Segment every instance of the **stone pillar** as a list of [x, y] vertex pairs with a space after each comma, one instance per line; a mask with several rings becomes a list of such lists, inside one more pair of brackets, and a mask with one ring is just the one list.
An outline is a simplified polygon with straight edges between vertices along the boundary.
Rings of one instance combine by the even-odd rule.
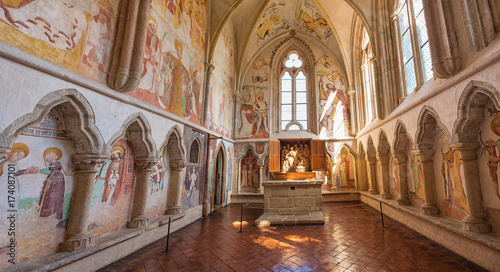
[[241, 162], [238, 162], [237, 175], [236, 179], [237, 181], [237, 193], [240, 193], [241, 191]]
[[211, 81], [212, 73], [215, 67], [213, 64], [209, 63], [205, 63], [205, 70], [206, 68], [205, 76], [204, 101], [203, 106], [202, 125], [203, 125], [207, 124], [207, 122], [209, 103], [210, 83]]
[[355, 119], [356, 112], [356, 107], [355, 109], [356, 102], [355, 104], [356, 96], [356, 90], [350, 88], [348, 92], [347, 93], [349, 97], [349, 101], [350, 121], [350, 135], [356, 135], [357, 131], [356, 118]]
[[477, 151], [480, 146], [478, 143], [460, 143], [449, 146], [451, 148], [457, 150], [460, 154], [460, 160], [462, 164], [464, 176], [464, 189], [468, 205], [469, 215], [463, 219], [464, 229], [471, 232], [479, 233], [490, 232], [492, 227], [486, 222], [486, 217], [485, 210], [483, 205], [481, 189], [477, 156]]
[[366, 162], [365, 158], [363, 156], [359, 156], [361, 157], [358, 160], [359, 168], [358, 166], [359, 171], [357, 171], [358, 173], [358, 178], [359, 182], [357, 182], [358, 190], [359, 191], [368, 191], [369, 187], [369, 183], [367, 175]]
[[407, 163], [408, 155], [405, 153], [395, 153], [393, 156], [395, 157], [397, 161], [397, 165], [396, 166], [398, 169], [399, 174], [400, 190], [400, 195], [397, 199], [398, 204], [403, 206], [407, 206], [410, 205], [409, 195], [409, 191], [407, 177]]
[[379, 193], [378, 191], [377, 176], [377, 172], [376, 165], [377, 161], [375, 157], [370, 157], [369, 159], [368, 157], [369, 171], [370, 172], [369, 174], [370, 186], [369, 193], [373, 195]]
[[135, 163], [138, 168], [136, 174], [135, 187], [134, 192], [134, 196], [132, 206], [131, 216], [132, 220], [127, 223], [127, 227], [132, 228], [137, 228], [148, 227], [150, 219], [146, 214], [147, 198], [148, 188], [148, 184], [151, 178], [151, 173], [154, 167], [158, 162], [158, 158], [147, 158], [145, 159], [136, 159]]
[[436, 203], [435, 190], [435, 180], [433, 159], [434, 151], [433, 149], [418, 149], [411, 152], [419, 157], [422, 164], [423, 174], [422, 186], [424, 186], [425, 204], [421, 205], [422, 213], [428, 215], [435, 215], [439, 213], [439, 210]]
[[264, 179], [263, 172], [263, 168], [265, 163], [264, 160], [259, 160], [257, 161], [257, 165], [259, 168], [259, 185], [258, 192], [260, 193], [264, 193], [263, 180]]
[[87, 231], [91, 206], [92, 194], [94, 187], [96, 174], [100, 165], [105, 164], [110, 156], [106, 155], [74, 154], [72, 158], [75, 168], [73, 171], [73, 178], [74, 186], [70, 209], [68, 217], [67, 226], [65, 236], [66, 241], [59, 244], [59, 251], [73, 251], [90, 247], [95, 241], [95, 235]]
[[388, 165], [390, 157], [387, 155], [379, 155], [377, 159], [381, 167], [380, 166], [381, 172], [382, 186], [381, 195], [383, 199], [390, 199], [391, 197], [390, 188], [390, 184], [389, 169]]
[[182, 212], [182, 201], [181, 197], [182, 187], [185, 177], [185, 168], [187, 164], [185, 159], [175, 160], [170, 162], [170, 170], [171, 168], [169, 189], [167, 201], [167, 209], [164, 213], [168, 215], [178, 214]]

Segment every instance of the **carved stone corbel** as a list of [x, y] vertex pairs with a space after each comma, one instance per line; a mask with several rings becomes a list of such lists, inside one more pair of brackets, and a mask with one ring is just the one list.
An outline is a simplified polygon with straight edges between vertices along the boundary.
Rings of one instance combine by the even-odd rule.
[[126, 92], [134, 90], [140, 83], [143, 61], [143, 55], [147, 33], [148, 23], [149, 19], [150, 1], [134, 0], [124, 0], [121, 5], [115, 42], [110, 68], [108, 75], [108, 83], [110, 87], [121, 92]]

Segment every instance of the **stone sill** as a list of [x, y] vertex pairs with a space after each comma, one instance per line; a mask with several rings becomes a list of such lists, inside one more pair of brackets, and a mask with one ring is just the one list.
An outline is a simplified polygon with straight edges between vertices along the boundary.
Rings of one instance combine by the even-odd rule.
[[433, 216], [425, 215], [421, 213], [421, 209], [417, 207], [406, 206], [402, 206], [398, 205], [396, 200], [390, 199], [384, 199], [379, 195], [372, 195], [365, 191], [361, 191], [360, 194], [366, 197], [371, 198], [377, 201], [380, 201], [384, 204], [401, 211], [438, 226], [442, 228], [462, 236], [479, 243], [496, 250], [500, 252], [500, 236], [493, 233], [487, 233], [479, 234], [467, 231], [462, 229], [463, 225], [462, 221], [454, 219], [444, 217], [440, 216]]
[[263, 182], [263, 186], [298, 186], [317, 185], [321, 185], [323, 182], [323, 180], [295, 180], [291, 181], [283, 180], [274, 180], [270, 181], [265, 181]]
[[95, 245], [89, 248], [79, 250], [72, 252], [60, 252], [33, 260], [25, 263], [13, 265], [2, 270], [2, 272], [19, 271], [30, 271], [41, 272], [54, 270], [81, 259], [99, 252], [107, 248], [114, 246], [139, 235], [162, 226], [168, 223], [168, 218], [171, 217], [173, 222], [182, 218], [185, 214], [178, 214], [176, 215], [165, 215], [151, 220], [150, 225], [146, 228], [128, 228], [117, 231], [98, 238], [97, 237]]

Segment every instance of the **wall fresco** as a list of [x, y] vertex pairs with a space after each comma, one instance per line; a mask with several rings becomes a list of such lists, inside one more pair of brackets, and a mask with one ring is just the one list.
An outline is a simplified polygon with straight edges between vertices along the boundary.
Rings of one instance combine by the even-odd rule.
[[[340, 137], [347, 136], [349, 132], [349, 110], [344, 77], [337, 71], [328, 71], [324, 69], [317, 70], [319, 98], [318, 111], [319, 128], [320, 134], [329, 137], [335, 136]], [[321, 64], [317, 66], [326, 68], [325, 64]]]
[[[16, 263], [21, 263], [34, 258], [52, 254], [57, 252], [59, 243], [64, 241], [64, 236], [73, 188], [73, 178], [71, 157], [74, 153], [73, 142], [64, 134], [64, 124], [61, 120], [60, 115], [56, 110], [52, 110], [43, 121], [25, 130], [23, 134], [18, 137], [6, 158], [0, 161], [0, 189], [9, 194], [0, 199], [0, 208], [4, 211], [9, 211], [14, 215], [16, 227], [11, 236], [6, 232], [0, 236], [0, 268], [4, 268], [11, 264], [8, 261], [9, 243], [11, 238], [16, 239]], [[0, 228], [8, 231], [10, 222], [7, 213], [0, 221]]]
[[298, 6], [296, 13], [296, 19], [295, 24], [297, 28], [307, 32], [315, 35], [319, 39], [324, 40], [329, 38], [333, 33], [325, 18], [324, 17], [315, 5], [307, 1], [304, 1], [303, 4]]
[[242, 158], [241, 163], [241, 178], [240, 176], [241, 183], [241, 187], [249, 187], [258, 188], [259, 173], [259, 169], [257, 165], [257, 158], [250, 149], [249, 149], [244, 157]]
[[280, 30], [285, 30], [289, 28], [289, 21], [285, 19], [280, 19], [280, 15], [279, 13], [280, 9], [284, 7], [286, 3], [283, 2], [279, 3], [272, 3], [268, 5], [261, 17], [257, 25], [256, 33], [258, 38], [263, 40], [271, 36]]
[[182, 189], [182, 205], [184, 210], [203, 204], [203, 193], [205, 189], [206, 171], [206, 134], [195, 131], [189, 127], [184, 127], [184, 134], [185, 144], [186, 150], [186, 154], [191, 154], [193, 146], [193, 141], [198, 141], [199, 154], [199, 158], [198, 162], [189, 162], [186, 168], [186, 173]]

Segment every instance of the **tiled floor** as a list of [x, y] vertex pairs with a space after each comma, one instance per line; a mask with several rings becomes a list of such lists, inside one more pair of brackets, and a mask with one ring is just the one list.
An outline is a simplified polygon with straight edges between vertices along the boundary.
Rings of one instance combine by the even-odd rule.
[[236, 233], [239, 229], [240, 205], [236, 204], [227, 207], [205, 220], [200, 220], [172, 234], [170, 241], [171, 251], [167, 254], [161, 252], [165, 248], [166, 237], [100, 270], [101, 271], [243, 271], [437, 271], [486, 271], [414, 231], [387, 217], [384, 218], [385, 228], [381, 227], [380, 215], [377, 211], [362, 203], [324, 203], [326, 225], [304, 226], [286, 226], [259, 228], [252, 223], [262, 214], [262, 206], [254, 205], [244, 207], [244, 233]]

